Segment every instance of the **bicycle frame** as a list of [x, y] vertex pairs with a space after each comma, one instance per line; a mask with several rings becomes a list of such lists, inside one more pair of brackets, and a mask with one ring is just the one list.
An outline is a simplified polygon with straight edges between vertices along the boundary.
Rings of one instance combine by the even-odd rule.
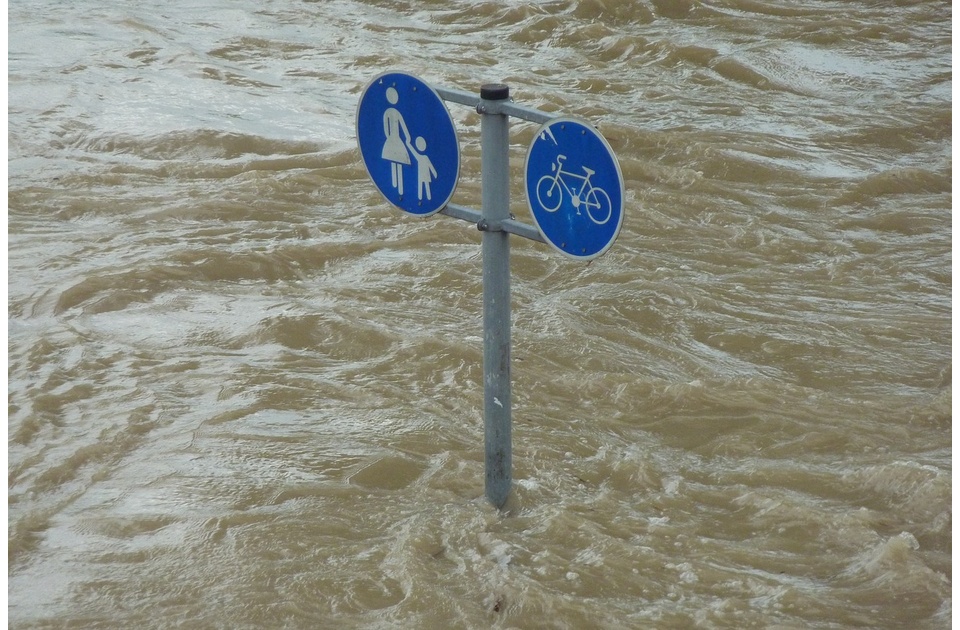
[[[578, 215], [580, 215], [580, 205], [592, 205], [587, 200], [587, 196], [593, 188], [590, 179], [594, 172], [593, 170], [583, 167], [587, 175], [581, 175], [568, 171], [563, 170], [562, 165], [567, 156], [561, 154], [557, 156], [556, 167], [556, 172], [553, 179], [558, 184], [562, 184], [567, 193], [574, 200], [574, 207]], [[576, 193], [562, 176], [568, 177], [580, 180], [584, 183]], [[599, 207], [599, 203], [593, 203], [594, 206]]]
[[[612, 214], [612, 209], [607, 191], [592, 184], [591, 178], [595, 171], [585, 166], [583, 168], [585, 176], [562, 169], [566, 155], [559, 154], [551, 167], [553, 174], [544, 175], [538, 182], [536, 189], [537, 198], [542, 208], [547, 212], [555, 212], [561, 207], [564, 190], [568, 195], [577, 215], [582, 217], [581, 206], [585, 208], [587, 215], [591, 221], [598, 225], [606, 224]], [[579, 190], [575, 190], [568, 179], [575, 179], [582, 182]]]

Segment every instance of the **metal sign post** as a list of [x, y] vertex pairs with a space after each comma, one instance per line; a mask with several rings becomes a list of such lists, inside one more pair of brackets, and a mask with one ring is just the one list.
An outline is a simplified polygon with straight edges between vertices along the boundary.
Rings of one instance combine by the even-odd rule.
[[[409, 73], [391, 72], [374, 78], [361, 95], [357, 113], [357, 139], [367, 172], [387, 201], [410, 214], [424, 216], [439, 213], [475, 223], [482, 234], [484, 419], [485, 441], [485, 494], [497, 509], [506, 505], [512, 483], [511, 384], [510, 233], [547, 244], [568, 257], [585, 261], [605, 253], [619, 234], [623, 219], [624, 185], [618, 162], [603, 137], [586, 121], [553, 115], [511, 103], [506, 84], [483, 84], [479, 98], [470, 92], [430, 86]], [[459, 175], [459, 149], [452, 121], [442, 99], [474, 107], [481, 116], [481, 211], [450, 203]], [[529, 150], [526, 163], [527, 201], [537, 227], [515, 220], [509, 212], [509, 116], [542, 124]]]
[[481, 224], [477, 225], [482, 229], [484, 351], [483, 355], [485, 450], [485, 489], [487, 498], [498, 508], [505, 505], [512, 481], [511, 394], [510, 356], [511, 352], [510, 267], [509, 233], [496, 229], [504, 219], [509, 219], [509, 121], [506, 114], [487, 112], [489, 103], [509, 99], [509, 90], [506, 85], [493, 84], [481, 86], [479, 110], [481, 117]]

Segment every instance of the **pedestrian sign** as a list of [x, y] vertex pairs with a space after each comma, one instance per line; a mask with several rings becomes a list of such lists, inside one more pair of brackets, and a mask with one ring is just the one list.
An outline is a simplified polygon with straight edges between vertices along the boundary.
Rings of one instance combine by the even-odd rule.
[[606, 252], [618, 236], [623, 221], [624, 185], [619, 163], [606, 140], [588, 123], [575, 118], [559, 117], [546, 122], [535, 135], [527, 155], [525, 169], [525, 185], [528, 204], [538, 229], [548, 243], [563, 254], [576, 259], [592, 259]]
[[426, 216], [438, 212], [448, 204], [457, 185], [460, 167], [459, 143], [452, 119], [443, 101], [433, 88], [415, 76], [406, 73], [390, 72], [379, 75], [366, 87], [359, 101], [356, 124], [358, 143], [366, 170], [378, 189], [391, 204], [411, 214]]

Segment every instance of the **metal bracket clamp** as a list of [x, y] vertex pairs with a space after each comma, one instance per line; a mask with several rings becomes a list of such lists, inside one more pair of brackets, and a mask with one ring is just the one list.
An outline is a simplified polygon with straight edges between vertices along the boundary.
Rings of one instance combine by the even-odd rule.
[[489, 221], [482, 218], [481, 213], [471, 208], [451, 203], [443, 208], [440, 213], [448, 216], [473, 223], [480, 232], [495, 231], [503, 231], [531, 240], [543, 243], [547, 242], [535, 227], [518, 220], [511, 213], [508, 219], [500, 220], [496, 226], [492, 226]]
[[[445, 100], [476, 108], [477, 114], [503, 114], [538, 124], [542, 124], [556, 117], [556, 115], [520, 105], [512, 101], [509, 96], [501, 100], [491, 99], [486, 102], [479, 102], [476, 93], [460, 90], [435, 86], [436, 92]], [[501, 84], [490, 84], [494, 86], [508, 87]]]
[[[477, 230], [483, 232], [504, 232], [508, 231], [505, 226], [505, 221], [490, 221], [484, 218], [477, 222]], [[510, 215], [509, 221], [513, 219], [513, 215]]]

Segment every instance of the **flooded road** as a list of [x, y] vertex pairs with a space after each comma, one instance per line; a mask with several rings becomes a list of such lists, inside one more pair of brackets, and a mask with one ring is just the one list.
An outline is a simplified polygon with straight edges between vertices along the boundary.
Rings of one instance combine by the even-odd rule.
[[[951, 623], [952, 228], [951, 3], [802, 2], [741, 0], [492, 2], [379, 0], [162, 2], [136, 7], [89, 1], [12, 0], [8, 13], [8, 619], [11, 628], [593, 628], [949, 628]], [[625, 219], [616, 245], [588, 266], [524, 238], [512, 238], [514, 493], [502, 514], [483, 498], [482, 340], [480, 235], [472, 225], [443, 216], [417, 219], [387, 205], [363, 169], [354, 130], [359, 95], [374, 75], [404, 70], [442, 87], [476, 91], [482, 83], [507, 82], [518, 105], [587, 118], [603, 133], [618, 157], [626, 185]], [[463, 156], [454, 203], [480, 208], [479, 115], [451, 102]], [[521, 167], [537, 126], [517, 121], [511, 126], [511, 211], [529, 224]]]

